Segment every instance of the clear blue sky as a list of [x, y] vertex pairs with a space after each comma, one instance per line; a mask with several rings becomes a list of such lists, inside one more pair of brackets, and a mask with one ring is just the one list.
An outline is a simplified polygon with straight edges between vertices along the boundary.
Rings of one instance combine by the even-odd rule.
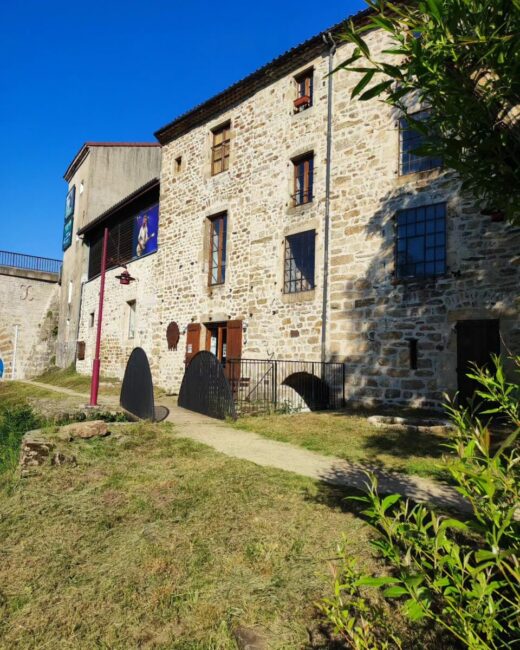
[[82, 3], [48, 0], [2, 1], [0, 11], [0, 187], [3, 224], [0, 249], [51, 257], [61, 257], [61, 243], [66, 185], [62, 174], [84, 141], [154, 141], [153, 132], [189, 108], [215, 94], [278, 55], [363, 7], [363, 0], [343, 0], [284, 2], [273, 0], [255, 3], [232, 0], [225, 2], [160, 0], [92, 0]]

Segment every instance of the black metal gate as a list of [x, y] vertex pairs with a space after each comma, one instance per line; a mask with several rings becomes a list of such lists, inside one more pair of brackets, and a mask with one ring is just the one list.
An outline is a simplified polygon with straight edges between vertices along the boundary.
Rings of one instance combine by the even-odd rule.
[[345, 368], [343, 363], [329, 362], [295, 361], [264, 359], [228, 359], [222, 365], [216, 356], [205, 350], [195, 355], [186, 369], [179, 395], [179, 406], [220, 419], [231, 417], [235, 419], [237, 415], [298, 412], [304, 410], [315, 410], [338, 409], [345, 405]]
[[345, 368], [343, 363], [262, 359], [226, 359], [225, 372], [230, 384], [237, 414], [288, 413], [309, 410], [313, 411], [317, 410], [338, 409], [344, 406], [345, 398], [344, 388], [345, 380]]
[[236, 418], [235, 406], [229, 382], [225, 375], [223, 367], [215, 355], [207, 351], [201, 351], [194, 356], [186, 369], [180, 389], [178, 401], [179, 406], [214, 418], [223, 419], [227, 417]]

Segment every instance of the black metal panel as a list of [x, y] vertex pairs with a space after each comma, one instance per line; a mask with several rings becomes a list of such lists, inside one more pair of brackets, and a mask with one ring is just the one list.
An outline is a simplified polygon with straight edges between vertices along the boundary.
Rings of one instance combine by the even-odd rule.
[[225, 371], [230, 382], [237, 413], [248, 414], [276, 412], [281, 413], [294, 412], [306, 409], [314, 410], [337, 409], [344, 407], [345, 396], [344, 392], [345, 370], [344, 364], [340, 362], [322, 362], [261, 359], [227, 359]]
[[146, 354], [142, 348], [137, 347], [132, 352], [128, 360], [121, 390], [120, 403], [121, 407], [136, 418], [148, 420], [155, 420], [154, 396], [152, 378], [149, 363]]
[[201, 351], [194, 356], [187, 367], [184, 375], [179, 394], [178, 405], [182, 407], [214, 418], [223, 419], [229, 417], [236, 419], [235, 405], [229, 382], [225, 376], [223, 367], [215, 355], [207, 351]]

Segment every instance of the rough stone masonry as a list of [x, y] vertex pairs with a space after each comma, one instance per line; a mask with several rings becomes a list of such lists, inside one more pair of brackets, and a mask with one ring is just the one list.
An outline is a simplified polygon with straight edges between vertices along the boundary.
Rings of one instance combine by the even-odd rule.
[[[132, 264], [132, 274], [139, 280], [127, 291], [116, 285], [113, 272], [109, 272], [102, 352], [103, 372], [121, 377], [130, 348], [139, 344], [148, 352], [155, 381], [166, 390], [178, 391], [184, 369], [188, 324], [201, 323], [200, 345], [204, 347], [207, 328], [211, 323], [242, 320], [242, 357], [320, 360], [321, 347], [326, 195], [327, 117], [329, 48], [303, 45], [284, 56], [285, 73], [279, 75], [276, 61], [263, 72], [271, 79], [238, 101], [222, 101], [222, 110], [201, 121], [194, 113], [179, 119], [178, 136], [159, 135], [162, 146], [159, 252]], [[520, 351], [519, 299], [520, 259], [519, 254], [520, 230], [505, 223], [495, 223], [480, 214], [481, 207], [460, 191], [460, 181], [445, 168], [404, 175], [399, 174], [399, 115], [378, 100], [360, 102], [349, 97], [359, 77], [342, 71], [333, 76], [329, 273], [325, 315], [327, 319], [326, 358], [346, 363], [346, 392], [349, 402], [405, 404], [438, 408], [444, 391], [457, 391], [457, 324], [462, 321], [499, 320], [502, 353]], [[446, 272], [435, 278], [398, 280], [395, 273], [395, 211], [439, 203], [446, 205]], [[299, 293], [283, 293], [285, 237], [308, 230], [315, 230], [315, 289]], [[208, 286], [209, 242], [208, 217], [227, 212], [226, 275], [224, 284]], [[311, 150], [314, 155], [314, 198], [309, 204], [293, 207], [293, 161]], [[85, 284], [79, 339], [87, 341], [87, 355], [77, 368], [84, 373], [91, 369], [95, 330], [88, 323], [88, 314], [96, 309], [99, 279]], [[211, 176], [212, 129], [228, 122], [231, 130], [229, 170]], [[295, 76], [312, 68], [314, 83], [313, 105], [305, 111], [294, 112]], [[130, 342], [126, 334], [126, 302], [136, 299], [136, 337]], [[165, 333], [170, 321], [178, 322], [181, 336], [177, 350], [168, 350]], [[373, 52], [384, 50], [385, 34], [375, 31], [368, 36]], [[350, 45], [339, 45], [332, 64], [348, 58]], [[410, 339], [416, 342], [416, 368], [410, 361]]]

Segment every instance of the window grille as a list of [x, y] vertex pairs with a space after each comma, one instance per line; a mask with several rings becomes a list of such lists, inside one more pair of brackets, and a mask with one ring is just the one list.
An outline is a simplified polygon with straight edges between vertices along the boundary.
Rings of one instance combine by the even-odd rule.
[[307, 291], [314, 289], [315, 285], [314, 272], [315, 274], [315, 230], [311, 230], [286, 237], [285, 242], [284, 277], [284, 293], [295, 293]]
[[[406, 117], [402, 117], [399, 121], [400, 156], [399, 169], [401, 175], [405, 175], [434, 169], [442, 165], [442, 158], [413, 153], [422, 146], [424, 142], [424, 135], [411, 127]], [[428, 120], [429, 114], [429, 110], [423, 110], [411, 115], [411, 118], [416, 121], [424, 122]]]
[[440, 275], [446, 273], [446, 203], [441, 203], [432, 205], [402, 210], [396, 213], [396, 272], [398, 278], [416, 277], [421, 278]]

